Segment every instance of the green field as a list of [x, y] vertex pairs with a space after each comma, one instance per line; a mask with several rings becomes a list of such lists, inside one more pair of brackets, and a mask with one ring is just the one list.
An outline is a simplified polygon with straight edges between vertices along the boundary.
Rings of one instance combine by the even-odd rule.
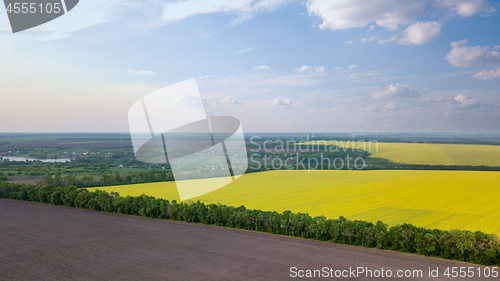
[[[302, 212], [316, 216], [323, 215], [329, 218], [336, 218], [342, 215], [349, 219], [357, 219], [374, 222], [381, 220], [390, 225], [405, 223], [411, 223], [417, 226], [447, 230], [456, 228], [500, 234], [500, 172], [454, 171], [349, 171], [315, 170], [309, 171], [274, 171], [246, 174], [235, 182], [220, 189], [190, 200], [199, 200], [206, 203], [220, 203], [235, 206], [244, 205], [248, 208], [266, 210]], [[174, 181], [109, 187], [97, 189], [118, 192], [122, 195], [136, 195], [146, 194], [171, 200], [179, 198]], [[206, 180], [193, 180], [193, 184], [202, 186]]]
[[[343, 147], [366, 150], [371, 153], [371, 157], [382, 158], [387, 159], [395, 163], [433, 165], [466, 165], [477, 166], [481, 165], [490, 166], [500, 166], [500, 146], [492, 145], [476, 145], [454, 144], [437, 144], [415, 143], [386, 143], [382, 142], [378, 143], [374, 142], [370, 143], [351, 142], [347, 141], [345, 142], [326, 142], [329, 145], [336, 145]], [[316, 142], [309, 142], [309, 144], [319, 144]], [[318, 143], [325, 144], [323, 141]]]

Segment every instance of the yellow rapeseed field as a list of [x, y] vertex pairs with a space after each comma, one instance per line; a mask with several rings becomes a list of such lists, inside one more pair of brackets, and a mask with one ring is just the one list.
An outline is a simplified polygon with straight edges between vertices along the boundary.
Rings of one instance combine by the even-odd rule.
[[[465, 229], [500, 234], [500, 172], [456, 171], [357, 171], [338, 170], [288, 171], [281, 170], [247, 174], [231, 184], [220, 189], [190, 200], [199, 200], [206, 203], [220, 203], [235, 206], [244, 205], [248, 208], [266, 210], [302, 212], [315, 216], [323, 215], [329, 218], [336, 218], [341, 215], [351, 219], [357, 219], [374, 222], [381, 220], [390, 225], [409, 223], [422, 227], [444, 229]], [[146, 194], [171, 200], [179, 200], [174, 181], [161, 183], [140, 184], [108, 187], [98, 189], [118, 192], [122, 195], [135, 195]], [[202, 186], [206, 180], [195, 180]]]
[[[378, 143], [374, 142], [370, 143], [350, 142], [347, 141], [343, 142], [326, 142], [329, 145], [336, 145], [343, 147], [358, 149], [357, 148], [366, 150], [370, 152], [372, 157], [387, 159], [394, 163], [417, 164], [442, 165], [470, 165], [475, 166], [479, 165], [492, 166], [500, 166], [500, 146], [488, 145], [473, 145], [451, 144], [435, 144], [413, 143], [386, 143], [382, 142]], [[308, 142], [312, 143], [318, 144], [314, 142]]]

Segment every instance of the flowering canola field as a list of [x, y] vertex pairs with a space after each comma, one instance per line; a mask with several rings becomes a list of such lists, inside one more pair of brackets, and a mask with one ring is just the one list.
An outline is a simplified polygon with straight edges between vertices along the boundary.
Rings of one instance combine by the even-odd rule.
[[440, 165], [466, 165], [477, 166], [481, 165], [490, 166], [500, 166], [500, 146], [492, 145], [476, 145], [454, 144], [439, 144], [417, 143], [399, 143], [369, 142], [361, 143], [363, 142], [338, 141], [328, 142], [310, 142], [307, 144], [317, 144], [338, 145], [340, 150], [343, 147], [349, 149], [361, 149], [366, 150], [371, 153], [371, 157], [382, 158], [387, 159], [394, 163]]
[[[381, 220], [390, 225], [409, 223], [422, 227], [444, 229], [465, 229], [500, 234], [500, 172], [464, 171], [382, 171], [312, 170], [287, 171], [281, 170], [247, 174], [231, 184], [212, 192], [190, 200], [199, 200], [206, 203], [219, 203], [235, 206], [243, 205], [251, 209], [272, 210], [280, 212], [287, 210], [332, 218], [343, 216], [349, 219], [356, 219], [374, 222]], [[105, 187], [96, 189], [119, 192], [121, 196], [146, 194], [156, 197], [180, 201], [174, 182], [155, 183]], [[210, 179], [192, 180], [201, 185]]]

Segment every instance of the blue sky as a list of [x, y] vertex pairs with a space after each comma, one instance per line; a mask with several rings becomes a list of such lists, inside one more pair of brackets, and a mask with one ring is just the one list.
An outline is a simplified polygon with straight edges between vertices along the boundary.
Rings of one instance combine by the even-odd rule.
[[55, 20], [27, 31], [11, 34], [6, 13], [0, 13], [0, 79], [1, 89], [0, 132], [124, 132], [128, 130], [127, 111], [136, 100], [162, 87], [196, 77], [201, 94], [208, 102], [210, 114], [238, 116], [246, 132], [435, 132], [498, 133], [500, 126], [500, 31], [499, 2], [482, 0], [414, 0], [408, 1], [374, 0], [187, 0], [181, 1], [83, 0], [71, 12]]

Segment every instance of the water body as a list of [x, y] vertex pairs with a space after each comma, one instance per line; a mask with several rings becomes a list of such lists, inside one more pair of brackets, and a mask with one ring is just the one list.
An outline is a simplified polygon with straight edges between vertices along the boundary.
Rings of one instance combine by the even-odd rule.
[[39, 161], [47, 163], [62, 163], [69, 162], [73, 159], [35, 159], [31, 158], [13, 157], [1, 157], [2, 160], [6, 160], [7, 159], [10, 161], [25, 162], [26, 160], [29, 161]]

